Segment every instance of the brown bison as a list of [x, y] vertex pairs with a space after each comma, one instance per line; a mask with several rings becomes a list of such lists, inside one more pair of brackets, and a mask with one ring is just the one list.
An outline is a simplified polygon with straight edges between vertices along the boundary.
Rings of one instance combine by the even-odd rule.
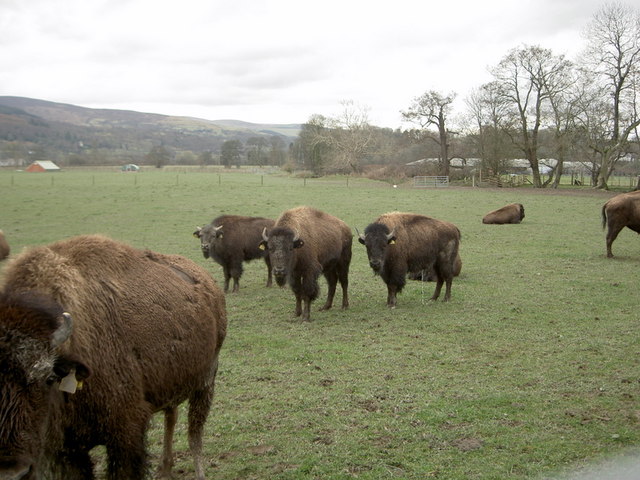
[[485, 215], [482, 220], [482, 223], [487, 224], [518, 224], [525, 218], [524, 208], [522, 204], [518, 203], [512, 203], [490, 212]]
[[148, 468], [145, 437], [151, 416], [158, 411], [165, 412], [165, 442], [160, 471], [161, 476], [168, 477], [173, 463], [172, 440], [178, 405], [188, 399], [189, 446], [194, 457], [196, 477], [201, 480], [205, 478], [201, 454], [203, 428], [211, 405], [220, 349], [226, 332], [225, 296], [206, 271], [184, 257], [139, 250], [99, 235], [70, 238], [47, 246], [32, 248], [13, 258], [7, 266], [0, 301], [0, 479], [94, 479], [93, 467], [89, 452], [96, 445], [106, 445], [108, 479], [128, 480], [145, 478]]
[[388, 289], [387, 306], [395, 308], [397, 301], [396, 294], [401, 292], [406, 282], [407, 274], [424, 271], [433, 272], [436, 276], [436, 288], [431, 299], [435, 300], [439, 297], [443, 283], [447, 283], [444, 301], [450, 300], [452, 280], [456, 269], [456, 262], [459, 256], [460, 230], [451, 223], [412, 213], [393, 212], [382, 215], [365, 228], [364, 234], [359, 234], [359, 242], [366, 246], [369, 263], [374, 272], [382, 277]]
[[613, 257], [611, 247], [613, 242], [624, 227], [626, 227], [640, 234], [640, 190], [627, 193], [620, 194], [608, 200], [602, 207], [602, 225], [603, 229], [607, 226], [606, 243], [607, 257]]
[[340, 219], [310, 207], [303, 206], [288, 210], [282, 213], [271, 230], [264, 229], [261, 246], [268, 250], [273, 266], [273, 271], [277, 284], [283, 286], [287, 281], [296, 297], [295, 316], [302, 316], [303, 321], [310, 321], [310, 305], [319, 295], [318, 277], [323, 273], [328, 283], [328, 295], [322, 310], [331, 309], [338, 280], [341, 285], [343, 295], [342, 300], [342, 309], [348, 308], [348, 275], [352, 252], [352, 233], [349, 227]]
[[249, 261], [259, 258], [264, 258], [268, 272], [267, 287], [272, 286], [272, 268], [269, 256], [266, 251], [259, 248], [263, 228], [271, 228], [275, 222], [270, 219], [259, 217], [252, 217], [233, 215], [224, 215], [216, 218], [208, 225], [202, 228], [198, 227], [193, 235], [200, 239], [202, 252], [205, 258], [211, 257], [214, 261], [223, 267], [224, 281], [224, 292], [228, 292], [230, 279], [233, 278], [233, 292], [237, 292], [239, 288], [239, 280], [243, 272], [243, 261]]
[[9, 245], [6, 240], [6, 239], [2, 230], [0, 230], [0, 261], [3, 260], [8, 257], [10, 253], [10, 249]]

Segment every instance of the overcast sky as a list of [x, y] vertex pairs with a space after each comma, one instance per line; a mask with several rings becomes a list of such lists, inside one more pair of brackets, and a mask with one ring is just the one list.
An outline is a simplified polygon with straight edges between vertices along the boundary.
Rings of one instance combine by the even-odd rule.
[[449, 0], [435, 2], [427, 0], [325, 0], [318, 2], [297, 0], [187, 0], [164, 2], [156, 0], [0, 0], [0, 95], [22, 96], [95, 108], [113, 108], [205, 118], [211, 120], [230, 118], [258, 123], [305, 123], [313, 113], [333, 117], [342, 111], [341, 101], [351, 101], [367, 110], [372, 125], [395, 128], [404, 126], [399, 112], [408, 108], [414, 98], [427, 91], [456, 92], [459, 100], [490, 79], [487, 68], [495, 65], [513, 48], [523, 45], [539, 45], [571, 59], [586, 45], [582, 33], [596, 11], [604, 5], [604, 0]]

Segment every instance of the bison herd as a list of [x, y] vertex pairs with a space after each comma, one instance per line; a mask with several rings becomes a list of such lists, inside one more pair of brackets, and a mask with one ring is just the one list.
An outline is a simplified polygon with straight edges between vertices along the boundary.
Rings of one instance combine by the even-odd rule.
[[[173, 461], [172, 440], [179, 405], [188, 401], [188, 436], [197, 480], [205, 479], [201, 455], [203, 428], [212, 403], [219, 354], [227, 328], [225, 296], [233, 279], [232, 292], [238, 292], [243, 262], [263, 258], [268, 268], [267, 287], [272, 284], [272, 274], [280, 287], [288, 284], [295, 296], [295, 315], [309, 322], [311, 304], [319, 295], [318, 277], [324, 274], [329, 288], [322, 311], [332, 307], [338, 281], [342, 291], [341, 308], [349, 308], [348, 281], [352, 252], [352, 230], [343, 220], [306, 205], [284, 211], [276, 220], [223, 214], [193, 233], [200, 241], [202, 254], [223, 266], [224, 290], [220, 289], [205, 270], [184, 257], [137, 249], [100, 235], [77, 236], [45, 246], [29, 248], [7, 261], [0, 299], [0, 479], [23, 480], [45, 478], [78, 480], [95, 478], [89, 450], [98, 445], [106, 446], [108, 479], [143, 479], [149, 469], [145, 438], [151, 415], [163, 411], [165, 420], [164, 446], [158, 476], [170, 479]], [[460, 231], [453, 223], [418, 214], [393, 212], [378, 216], [357, 235], [366, 252], [371, 269], [387, 286], [387, 306], [393, 309], [408, 278], [436, 281], [432, 300], [438, 299], [445, 285], [444, 301], [450, 300], [452, 281], [461, 271]], [[612, 197], [602, 208], [603, 227], [608, 227], [606, 236], [607, 256], [612, 257], [611, 245], [622, 228], [627, 227], [640, 233], [640, 191]], [[485, 224], [519, 224], [524, 217], [524, 206], [514, 203], [488, 213], [482, 220]], [[9, 255], [9, 245], [0, 230], [0, 261]]]

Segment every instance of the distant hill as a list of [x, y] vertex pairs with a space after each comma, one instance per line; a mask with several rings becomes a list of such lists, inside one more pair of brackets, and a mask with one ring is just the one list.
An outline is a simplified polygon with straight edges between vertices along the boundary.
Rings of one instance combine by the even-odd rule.
[[244, 143], [251, 137], [280, 137], [286, 145], [295, 140], [300, 130], [301, 125], [254, 124], [237, 120], [209, 120], [112, 109], [93, 109], [72, 105], [22, 97], [0, 96], [0, 160], [15, 157], [26, 149], [33, 155], [64, 163], [68, 157], [91, 156], [89, 164], [99, 162], [101, 157], [107, 159], [107, 163], [127, 161], [138, 161], [154, 147], [163, 146], [176, 155], [180, 152], [191, 152], [196, 155], [205, 152], [219, 153], [221, 145], [227, 140], [238, 140]]

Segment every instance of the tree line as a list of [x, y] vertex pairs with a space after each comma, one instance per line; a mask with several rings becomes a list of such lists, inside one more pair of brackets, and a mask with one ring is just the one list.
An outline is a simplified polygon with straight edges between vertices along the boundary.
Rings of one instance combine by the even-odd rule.
[[[456, 157], [481, 159], [481, 168], [491, 174], [503, 173], [513, 158], [525, 158], [531, 168], [534, 187], [557, 187], [566, 161], [580, 161], [588, 171], [594, 186], [606, 189], [610, 176], [623, 158], [638, 158], [640, 114], [638, 108], [640, 89], [640, 15], [638, 10], [620, 3], [610, 3], [596, 12], [585, 30], [586, 48], [573, 61], [540, 46], [525, 45], [514, 48], [489, 70], [493, 80], [476, 88], [464, 102], [464, 111], [454, 112], [455, 91], [446, 93], [430, 90], [419, 96], [400, 115], [415, 127], [404, 131], [375, 128], [368, 123], [367, 109], [348, 101], [343, 103], [343, 112], [335, 117], [312, 116], [304, 126], [292, 149], [292, 156], [297, 165], [319, 174], [328, 171], [361, 172], [366, 165], [399, 163], [410, 158], [438, 158], [437, 175], [450, 175], [451, 160]], [[552, 158], [556, 160], [542, 176], [540, 167], [542, 158]]]

